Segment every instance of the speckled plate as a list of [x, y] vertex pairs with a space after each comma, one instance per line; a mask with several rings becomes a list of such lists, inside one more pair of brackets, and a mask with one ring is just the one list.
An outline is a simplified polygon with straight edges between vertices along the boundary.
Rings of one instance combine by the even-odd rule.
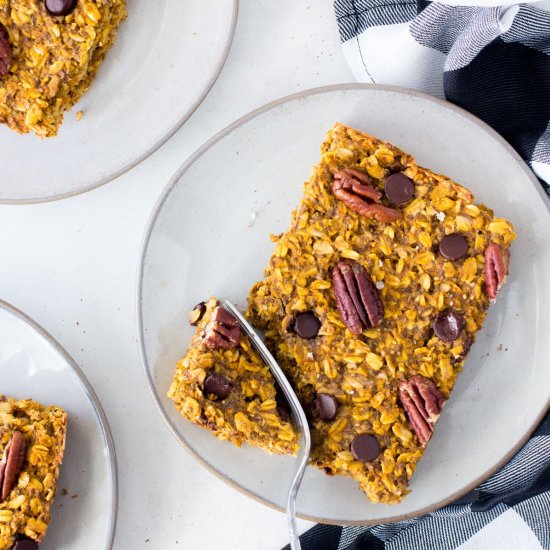
[[294, 95], [261, 108], [226, 128], [187, 161], [168, 185], [153, 214], [144, 242], [138, 301], [142, 354], [154, 399], [174, 435], [191, 454], [228, 483], [267, 504], [282, 508], [294, 459], [271, 456], [246, 446], [240, 449], [183, 420], [166, 395], [176, 360], [184, 354], [193, 330], [186, 323], [187, 312], [197, 302], [212, 295], [224, 297], [244, 307], [249, 287], [262, 277], [263, 268], [274, 248], [268, 234], [284, 231], [301, 196], [302, 185], [319, 159], [319, 148], [327, 131], [336, 120], [386, 139], [415, 155], [419, 163], [463, 183], [498, 213], [514, 222], [519, 235], [512, 248], [511, 274], [487, 318], [411, 484], [412, 493], [398, 505], [372, 504], [357, 488], [355, 481], [340, 476], [328, 477], [316, 469], [308, 468], [296, 507], [301, 517], [340, 524], [392, 522], [427, 512], [453, 501], [480, 483], [513, 456], [535, 428], [550, 404], [550, 290], [549, 203], [533, 174], [507, 143], [478, 119], [451, 104], [400, 88], [363, 85], [342, 85], [313, 90]]
[[56, 341], [31, 319], [5, 302], [0, 301], [0, 393], [18, 399], [32, 398], [44, 405], [56, 405], [61, 407], [69, 414], [65, 456], [61, 467], [57, 493], [52, 508], [52, 519], [46, 537], [40, 546], [40, 550], [111, 550], [117, 515], [117, 476], [115, 450], [108, 424], [101, 406], [93, 390], [80, 369]]
[[[66, 116], [58, 136], [42, 140], [31, 134], [22, 136], [0, 125], [0, 150], [2, 154], [2, 178], [0, 184], [0, 203], [16, 203], [39, 202], [63, 198], [87, 191], [110, 181], [140, 163], [172, 136], [198, 107], [213, 85], [226, 59], [235, 29], [239, 0], [128, 0], [128, 19], [121, 24], [117, 39], [89, 90]], [[80, 110], [84, 112], [83, 118], [77, 122], [74, 114]]]

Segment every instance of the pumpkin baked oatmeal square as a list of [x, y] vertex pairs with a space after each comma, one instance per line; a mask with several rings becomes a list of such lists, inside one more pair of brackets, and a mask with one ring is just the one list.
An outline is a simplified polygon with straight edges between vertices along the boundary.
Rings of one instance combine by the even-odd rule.
[[190, 314], [190, 323], [198, 326], [186, 355], [178, 362], [173, 381], [167, 394], [187, 420], [210, 430], [220, 439], [230, 441], [238, 446], [245, 442], [272, 453], [283, 454], [294, 454], [297, 449], [297, 437], [284, 402], [279, 401], [276, 383], [269, 370], [246, 336], [242, 332], [236, 320], [214, 297], [207, 302], [198, 304]]
[[267, 343], [295, 388], [309, 418], [314, 443], [310, 461], [330, 474], [351, 475], [373, 502], [398, 503], [408, 492], [407, 486], [454, 385], [477, 332], [481, 329], [491, 300], [495, 299], [508, 273], [509, 247], [515, 236], [511, 222], [497, 217], [484, 204], [476, 204], [470, 191], [445, 176], [418, 166], [413, 157], [387, 142], [338, 123], [330, 131], [321, 149], [322, 159], [305, 185], [301, 202], [293, 214], [289, 230], [273, 239], [277, 243], [262, 280], [250, 291], [248, 315], [254, 325], [265, 332]]
[[64, 113], [72, 107], [88, 89], [108, 51], [114, 42], [119, 25], [126, 16], [125, 0], [0, 0], [0, 122], [20, 133], [32, 132], [41, 137], [55, 136], [63, 120]]
[[51, 507], [56, 491], [60, 465], [63, 459], [67, 424], [67, 414], [61, 409], [55, 406], [45, 407], [30, 399], [18, 400], [0, 395], [0, 452], [2, 456], [0, 463], [0, 550], [27, 550], [38, 549], [38, 545], [45, 535], [51, 518]]

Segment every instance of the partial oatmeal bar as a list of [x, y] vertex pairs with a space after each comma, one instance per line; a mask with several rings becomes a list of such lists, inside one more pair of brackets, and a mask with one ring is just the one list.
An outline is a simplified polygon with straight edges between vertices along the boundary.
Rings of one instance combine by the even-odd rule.
[[55, 495], [60, 465], [63, 459], [65, 445], [67, 414], [61, 409], [55, 406], [45, 407], [30, 399], [20, 400], [0, 396], [0, 450], [2, 457], [0, 464], [0, 550], [27, 550], [38, 549], [38, 545], [45, 535], [51, 516], [50, 510]]
[[477, 331], [481, 329], [490, 300], [494, 300], [508, 272], [509, 245], [515, 236], [512, 225], [481, 204], [474, 204], [473, 194], [448, 178], [418, 166], [412, 157], [391, 144], [340, 124], [334, 125], [322, 147], [322, 160], [315, 168], [287, 232], [275, 238], [277, 243], [262, 280], [251, 289], [248, 315], [257, 328], [265, 329], [267, 341], [298, 393], [312, 424], [314, 446], [311, 461], [329, 474], [351, 475], [373, 502], [397, 503], [408, 493], [407, 486], [445, 402], [449, 396]]
[[178, 363], [173, 381], [168, 394], [184, 417], [194, 423], [211, 430], [218, 438], [230, 441], [239, 446], [244, 442], [272, 453], [283, 454], [294, 454], [297, 449], [297, 437], [283, 402], [278, 401], [277, 388], [270, 371], [241, 330], [235, 318], [219, 304], [214, 297], [207, 302], [198, 304], [190, 314], [190, 323], [198, 326], [187, 353]]
[[34, 132], [41, 137], [55, 136], [63, 120], [64, 113], [74, 105], [90, 85], [108, 51], [114, 42], [120, 22], [126, 17], [125, 0], [0, 0], [0, 122], [20, 133]]

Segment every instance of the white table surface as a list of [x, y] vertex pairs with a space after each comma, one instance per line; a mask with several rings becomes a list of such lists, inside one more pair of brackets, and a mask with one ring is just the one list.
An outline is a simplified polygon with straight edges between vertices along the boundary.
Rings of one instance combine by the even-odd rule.
[[[308, 88], [353, 80], [340, 48], [331, 0], [242, 0], [233, 47], [216, 85], [196, 113], [167, 144], [131, 172], [95, 191], [58, 202], [27, 206], [0, 206], [0, 248], [3, 262], [0, 272], [0, 297], [26, 312], [55, 337], [75, 359], [92, 383], [105, 409], [115, 439], [119, 468], [120, 505], [114, 549], [201, 549], [279, 550], [287, 541], [285, 517], [230, 488], [199, 465], [180, 447], [158, 414], [146, 383], [138, 349], [135, 307], [136, 276], [143, 234], [152, 208], [169, 178], [190, 154], [221, 129], [248, 112], [272, 100]], [[301, 527], [304, 531], [311, 525], [303, 520]]]

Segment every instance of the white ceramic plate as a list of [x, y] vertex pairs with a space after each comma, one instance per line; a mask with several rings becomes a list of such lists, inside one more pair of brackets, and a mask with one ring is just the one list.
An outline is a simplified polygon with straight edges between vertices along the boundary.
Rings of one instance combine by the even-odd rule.
[[[68, 113], [57, 137], [41, 140], [33, 135], [21, 136], [0, 125], [0, 148], [3, 158], [11, 160], [3, 163], [0, 187], [0, 203], [36, 202], [62, 198], [86, 191], [108, 182], [138, 164], [164, 143], [191, 115], [200, 104], [217, 78], [229, 50], [237, 18], [238, 0], [128, 0], [128, 19], [121, 25], [117, 41], [88, 91], [73, 110]], [[81, 109], [85, 114], [81, 121], [76, 122], [75, 113]]]
[[[24, 314], [0, 300], [0, 393], [20, 399], [31, 398], [45, 405], [58, 405], [69, 413], [65, 456], [62, 464], [57, 494], [53, 503], [52, 518], [46, 537], [40, 546], [41, 550], [88, 550], [111, 549], [117, 514], [117, 476], [115, 451], [107, 421], [97, 397], [83, 374], [71, 358], [50, 335]], [[68, 494], [63, 495], [64, 488]]]
[[144, 245], [138, 301], [142, 353], [154, 398], [175, 436], [194, 456], [229, 483], [268, 504], [281, 508], [294, 459], [270, 456], [248, 447], [239, 449], [184, 421], [166, 396], [176, 360], [184, 353], [193, 330], [186, 323], [187, 312], [197, 302], [212, 295], [229, 298], [244, 308], [249, 287], [259, 278], [274, 247], [267, 235], [285, 230], [313, 165], [318, 162], [320, 145], [334, 121], [343, 122], [390, 141], [416, 155], [418, 162], [467, 185], [483, 201], [514, 222], [519, 236], [512, 249], [511, 275], [489, 315], [411, 484], [412, 493], [399, 505], [371, 504], [350, 478], [326, 476], [316, 469], [308, 468], [298, 502], [299, 514], [314, 520], [341, 524], [395, 521], [437, 508], [468, 491], [511, 457], [536, 426], [550, 403], [550, 322], [550, 249], [546, 241], [550, 230], [549, 204], [532, 174], [514, 151], [494, 132], [471, 115], [447, 103], [399, 88], [360, 85], [343, 85], [304, 92], [266, 106], [233, 124], [198, 151], [172, 179], [154, 211]]

